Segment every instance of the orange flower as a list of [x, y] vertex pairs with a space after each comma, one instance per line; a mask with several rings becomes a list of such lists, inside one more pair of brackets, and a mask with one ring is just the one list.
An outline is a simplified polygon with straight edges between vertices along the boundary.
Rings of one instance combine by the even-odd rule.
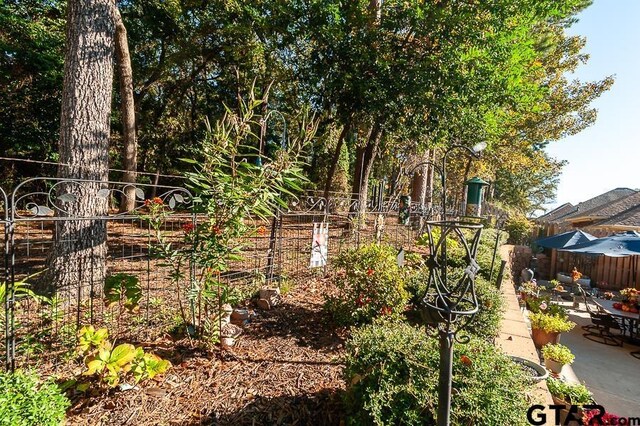
[[381, 309], [380, 313], [382, 316], [389, 315], [393, 312], [392, 311], [391, 307], [386, 306]]
[[221, 235], [222, 233], [222, 232], [221, 228], [217, 225], [213, 225], [211, 228], [212, 233], [217, 236]]
[[145, 206], [149, 206], [151, 204], [151, 200], [150, 199], [146, 199], [145, 201], [144, 199], [144, 204]]
[[373, 269], [369, 268], [366, 273], [368, 275], [366, 276], [370, 276], [373, 275], [375, 271]]
[[267, 231], [265, 226], [261, 226], [257, 228], [257, 233], [259, 236], [263, 236], [266, 235]]
[[163, 205], [163, 200], [159, 197], [154, 197], [152, 201], [154, 202], [152, 203], [159, 205]]
[[464, 365], [468, 367], [472, 365], [472, 361], [468, 356], [464, 355], [463, 354], [460, 358], [460, 360]]

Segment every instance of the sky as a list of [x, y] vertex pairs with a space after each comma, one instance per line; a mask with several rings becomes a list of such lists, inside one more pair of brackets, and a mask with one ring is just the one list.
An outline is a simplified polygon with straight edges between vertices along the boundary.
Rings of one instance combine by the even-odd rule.
[[578, 16], [579, 21], [568, 29], [569, 34], [586, 36], [587, 44], [583, 52], [590, 54], [590, 60], [573, 75], [583, 81], [599, 80], [608, 75], [615, 75], [614, 86], [591, 105], [599, 110], [595, 124], [578, 134], [549, 144], [546, 150], [553, 157], [569, 161], [563, 170], [558, 187], [556, 201], [547, 206], [553, 208], [566, 202], [576, 204], [614, 188], [623, 187], [640, 189], [640, 139], [638, 135], [640, 116], [640, 0], [595, 0], [593, 4]]

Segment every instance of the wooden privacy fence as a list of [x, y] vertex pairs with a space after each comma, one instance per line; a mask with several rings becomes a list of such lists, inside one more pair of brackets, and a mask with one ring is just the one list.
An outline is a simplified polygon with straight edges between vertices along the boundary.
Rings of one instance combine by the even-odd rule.
[[551, 261], [552, 267], [551, 272], [552, 278], [559, 272], [570, 273], [574, 266], [581, 272], [591, 278], [592, 285], [599, 288], [617, 290], [628, 287], [640, 288], [640, 256], [616, 257], [610, 257], [602, 255], [598, 256], [591, 256], [561, 251], [552, 250]]

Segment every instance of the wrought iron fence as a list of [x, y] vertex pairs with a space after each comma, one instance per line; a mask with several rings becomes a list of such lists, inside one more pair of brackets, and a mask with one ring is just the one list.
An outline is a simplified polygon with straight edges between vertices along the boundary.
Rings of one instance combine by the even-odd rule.
[[[75, 348], [77, 332], [84, 324], [107, 328], [113, 337], [135, 343], [155, 340], [184, 326], [185, 317], [194, 316], [194, 286], [201, 271], [191, 262], [178, 278], [164, 260], [153, 254], [158, 234], [174, 247], [190, 250], [183, 226], [197, 224], [207, 219], [194, 213], [192, 195], [187, 189], [179, 187], [49, 178], [32, 178], [21, 183], [8, 195], [0, 189], [0, 239], [5, 251], [2, 261], [5, 314], [2, 318], [4, 334], [0, 356], [8, 369], [37, 362], [57, 365], [53, 360], [71, 356]], [[297, 280], [318, 270], [310, 268], [314, 223], [328, 224], [328, 249], [326, 263], [320, 270], [326, 274], [333, 260], [342, 250], [373, 242], [385, 242], [406, 250], [412, 248], [416, 237], [422, 233], [420, 222], [434, 212], [411, 206], [412, 226], [400, 224], [397, 201], [387, 200], [370, 205], [371, 211], [358, 221], [351, 212], [357, 208], [352, 196], [323, 198], [311, 194], [291, 203], [291, 210], [278, 213], [271, 223], [252, 220], [253, 226], [264, 231], [243, 239], [242, 259], [229, 262], [227, 271], [220, 276], [225, 294], [218, 294], [218, 301], [263, 285], [282, 285], [288, 280]], [[89, 216], [77, 213], [78, 204], [96, 201], [102, 205], [102, 213]], [[119, 213], [117, 200], [121, 195], [135, 198], [135, 210]], [[73, 253], [56, 264], [52, 258], [70, 247], [89, 253], [83, 256]], [[68, 279], [63, 283], [52, 283], [51, 267], [63, 268]], [[154, 223], [149, 213], [152, 203], [162, 204], [162, 214]], [[104, 233], [83, 231], [97, 225], [104, 228]], [[135, 291], [127, 288], [130, 283], [135, 283]], [[80, 242], [88, 236], [96, 240]]]

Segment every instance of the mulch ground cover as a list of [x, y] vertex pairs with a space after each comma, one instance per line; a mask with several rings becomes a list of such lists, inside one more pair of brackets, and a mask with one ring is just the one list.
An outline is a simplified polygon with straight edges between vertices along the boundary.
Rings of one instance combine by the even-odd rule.
[[109, 424], [146, 425], [327, 425], [340, 424], [343, 417], [341, 398], [345, 385], [342, 379], [342, 360], [345, 331], [334, 327], [330, 317], [322, 309], [325, 294], [332, 292], [334, 288], [328, 278], [309, 277], [297, 283], [284, 297], [281, 304], [267, 311], [255, 309], [256, 314], [244, 328], [244, 332], [233, 348], [224, 350], [206, 350], [195, 341], [184, 339], [175, 341], [169, 335], [152, 342], [141, 342], [145, 348], [171, 361], [174, 367], [159, 381], [148, 381], [134, 389], [113, 391], [92, 396], [75, 396], [68, 417], [68, 424], [105, 425]]

